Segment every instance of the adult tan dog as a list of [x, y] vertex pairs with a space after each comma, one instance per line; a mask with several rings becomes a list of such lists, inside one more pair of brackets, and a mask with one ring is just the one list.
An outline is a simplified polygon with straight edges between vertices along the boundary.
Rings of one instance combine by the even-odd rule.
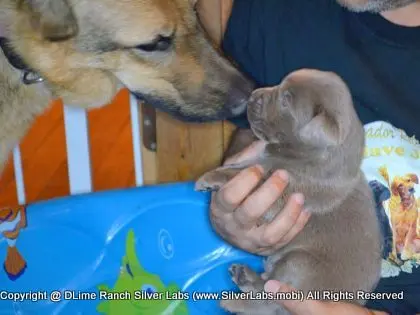
[[[198, 21], [195, 10], [196, 0], [127, 0], [123, 1], [103, 0], [0, 0], [0, 36], [8, 40], [1, 43], [4, 53], [0, 52], [0, 172], [11, 150], [24, 135], [34, 118], [46, 108], [52, 98], [62, 98], [65, 104], [93, 108], [108, 103], [121, 87], [125, 86], [134, 94], [148, 103], [180, 119], [198, 122], [224, 119], [238, 115], [245, 110], [247, 100], [253, 89], [252, 83], [247, 79], [214, 49]], [[21, 82], [24, 70], [31, 76], [45, 80], [27, 86]], [[14, 66], [10, 54], [22, 61], [24, 69]]]

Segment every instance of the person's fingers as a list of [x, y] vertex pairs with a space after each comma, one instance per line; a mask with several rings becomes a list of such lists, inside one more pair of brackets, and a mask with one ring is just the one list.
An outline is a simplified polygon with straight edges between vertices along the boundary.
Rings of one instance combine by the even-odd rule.
[[306, 211], [302, 211], [299, 216], [292, 228], [287, 232], [281, 240], [281, 242], [276, 246], [280, 247], [285, 246], [283, 245], [287, 244], [299, 234], [303, 229], [309, 220], [309, 219], [311, 215], [310, 213]]
[[265, 230], [262, 236], [264, 242], [270, 245], [274, 245], [282, 241], [283, 237], [293, 228], [297, 221], [302, 211], [302, 207], [304, 203], [304, 198], [303, 194], [298, 193], [291, 196], [283, 210], [274, 218], [274, 220], [265, 226]]
[[268, 280], [264, 286], [264, 290], [274, 294], [275, 302], [283, 306], [290, 312], [295, 315], [300, 315], [323, 314], [315, 311], [319, 311], [319, 302], [315, 300], [301, 299], [276, 299], [281, 295], [277, 293], [287, 293], [292, 292], [296, 290], [288, 285], [275, 280]]
[[250, 145], [246, 148], [240, 152], [230, 157], [225, 160], [224, 165], [239, 163], [243, 161], [249, 160], [253, 159], [257, 157], [263, 152], [266, 145], [265, 141], [259, 140], [255, 141]]
[[262, 167], [257, 165], [243, 170], [239, 173], [221, 188], [214, 199], [215, 204], [215, 208], [222, 209], [225, 211], [232, 211], [236, 209], [255, 188], [258, 184], [262, 177], [263, 171]]
[[258, 190], [253, 193], [238, 207], [234, 213], [234, 219], [241, 225], [248, 228], [252, 227], [260, 217], [262, 217], [278, 198], [280, 198], [288, 182], [288, 176], [287, 172], [283, 170], [280, 170], [273, 173], [268, 180], [264, 182]]

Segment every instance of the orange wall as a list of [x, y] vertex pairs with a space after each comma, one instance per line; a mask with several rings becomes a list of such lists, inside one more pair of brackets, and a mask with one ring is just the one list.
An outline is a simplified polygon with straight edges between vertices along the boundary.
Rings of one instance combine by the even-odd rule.
[[[122, 90], [115, 98], [112, 103], [102, 108], [93, 110], [88, 113], [93, 187], [94, 191], [131, 187], [135, 185], [134, 167], [129, 100], [129, 94], [127, 90]], [[21, 144], [22, 163], [27, 203], [69, 195], [66, 149], [62, 102], [57, 101], [53, 103], [50, 109], [44, 114], [38, 118]], [[17, 205], [16, 186], [14, 178], [13, 163], [11, 157], [3, 174], [0, 178], [0, 207]]]

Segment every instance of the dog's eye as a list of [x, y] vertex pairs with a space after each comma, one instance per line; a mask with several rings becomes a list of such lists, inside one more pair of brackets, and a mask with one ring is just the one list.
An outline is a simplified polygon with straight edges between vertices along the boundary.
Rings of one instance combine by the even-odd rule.
[[159, 35], [153, 42], [148, 43], [139, 45], [134, 48], [147, 52], [162, 51], [166, 51], [172, 46], [173, 40], [173, 36], [163, 36]]

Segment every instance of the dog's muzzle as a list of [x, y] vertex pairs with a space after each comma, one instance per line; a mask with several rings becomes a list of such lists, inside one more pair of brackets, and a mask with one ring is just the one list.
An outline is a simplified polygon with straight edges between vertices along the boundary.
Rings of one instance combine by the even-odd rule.
[[239, 76], [235, 76], [235, 80], [231, 84], [231, 88], [228, 94], [226, 105], [227, 109], [230, 111], [232, 118], [243, 115], [247, 109], [248, 101], [251, 95], [255, 88], [255, 84], [244, 76], [240, 75]]

